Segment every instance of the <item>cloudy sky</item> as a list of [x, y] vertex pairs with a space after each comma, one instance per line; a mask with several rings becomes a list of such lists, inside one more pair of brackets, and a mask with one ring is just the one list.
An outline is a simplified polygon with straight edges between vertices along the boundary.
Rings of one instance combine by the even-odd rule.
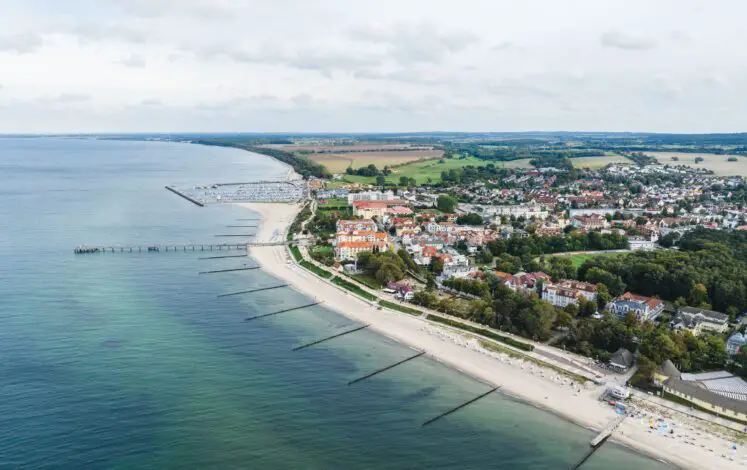
[[717, 132], [747, 131], [747, 2], [740, 0], [701, 1], [679, 0], [521, 0], [376, 0], [0, 0], [0, 133], [35, 132], [234, 131], [261, 132], [287, 131], [308, 132], [593, 130], [598, 131]]

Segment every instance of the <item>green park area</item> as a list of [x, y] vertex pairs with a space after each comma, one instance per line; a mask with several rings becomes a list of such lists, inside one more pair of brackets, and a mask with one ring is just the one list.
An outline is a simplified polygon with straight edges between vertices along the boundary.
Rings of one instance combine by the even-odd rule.
[[578, 268], [587, 260], [597, 257], [609, 257], [618, 256], [624, 253], [619, 252], [594, 252], [592, 253], [561, 254], [556, 255], [554, 256], [561, 257], [566, 257], [571, 259], [574, 267]]

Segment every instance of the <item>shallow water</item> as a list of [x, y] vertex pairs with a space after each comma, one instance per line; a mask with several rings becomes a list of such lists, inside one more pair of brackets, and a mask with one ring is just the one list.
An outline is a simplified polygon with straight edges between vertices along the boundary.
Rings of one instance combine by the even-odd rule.
[[[260, 270], [200, 275], [200, 271], [253, 265], [252, 260], [236, 258], [203, 260], [204, 253], [129, 253], [73, 255], [73, 248], [80, 244], [208, 243], [249, 211], [231, 206], [199, 208], [164, 190], [166, 184], [191, 184], [266, 178], [282, 174], [286, 169], [272, 159], [236, 150], [179, 144], [58, 139], [0, 139], [0, 196], [0, 347], [0, 468], [544, 468], [568, 468], [586, 452], [592, 433], [546, 412], [497, 393], [423, 429], [420, 423], [488, 389], [485, 385], [423, 356], [371, 379], [348, 386], [350, 380], [413, 354], [409, 348], [365, 329], [294, 353], [293, 347], [356, 326], [353, 321], [317, 306], [249, 322], [243, 318], [309, 303], [308, 299], [287, 288], [241, 296], [217, 298], [219, 294], [278, 283]], [[663, 465], [608, 443], [582, 468], [653, 469]]]

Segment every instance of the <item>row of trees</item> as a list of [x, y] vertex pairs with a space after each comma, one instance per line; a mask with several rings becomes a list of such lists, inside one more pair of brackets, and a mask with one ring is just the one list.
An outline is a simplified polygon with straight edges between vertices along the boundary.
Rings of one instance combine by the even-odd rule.
[[523, 238], [513, 237], [507, 240], [497, 239], [489, 242], [487, 246], [495, 256], [506, 253], [516, 256], [529, 255], [537, 256], [545, 254], [579, 251], [604, 250], [627, 249], [629, 246], [627, 237], [616, 234], [603, 234], [599, 232], [593, 232], [583, 233], [574, 231], [565, 236], [560, 235], [556, 236], [542, 237], [535, 235]]

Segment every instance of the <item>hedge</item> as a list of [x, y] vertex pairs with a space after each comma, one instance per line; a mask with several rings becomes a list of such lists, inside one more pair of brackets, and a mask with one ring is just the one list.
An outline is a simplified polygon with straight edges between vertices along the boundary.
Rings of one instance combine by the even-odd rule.
[[336, 276], [332, 278], [332, 282], [360, 296], [368, 300], [372, 301], [377, 299], [377, 297], [365, 291], [359, 287], [340, 278]]
[[322, 269], [315, 265], [305, 260], [303, 260], [298, 263], [303, 267], [317, 275], [323, 278], [328, 279], [332, 277], [332, 273]]
[[501, 335], [489, 330], [472, 326], [464, 323], [452, 320], [438, 316], [429, 314], [426, 318], [428, 320], [443, 324], [460, 329], [474, 333], [496, 340], [525, 351], [531, 351], [535, 348], [533, 345], [519, 341], [507, 336]]
[[418, 315], [416, 316], [422, 315], [423, 312], [419, 310], [407, 307], [391, 302], [382, 299], [379, 303], [383, 307], [399, 311], [405, 313], [413, 315]]

